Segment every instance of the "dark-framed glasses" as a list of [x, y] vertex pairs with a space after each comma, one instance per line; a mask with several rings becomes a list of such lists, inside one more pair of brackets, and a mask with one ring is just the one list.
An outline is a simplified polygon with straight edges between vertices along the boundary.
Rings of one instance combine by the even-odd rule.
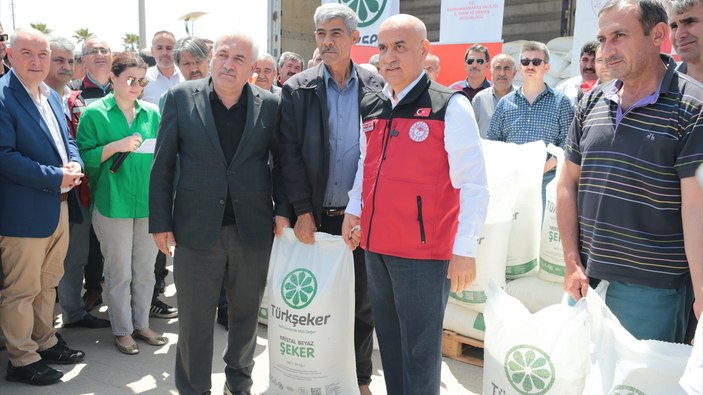
[[478, 59], [471, 58], [469, 58], [465, 60], [466, 64], [471, 65], [475, 62], [474, 61], [479, 65], [483, 65], [485, 62], [485, 60], [484, 59], [476, 58]]
[[531, 62], [533, 66], [540, 66], [544, 60], [539, 58], [527, 59], [529, 58], [522, 58], [521, 60], [520, 58], [520, 63], [524, 66], [528, 66]]
[[140, 87], [144, 87], [150, 82], [145, 78], [127, 77], [126, 82], [128, 86], [133, 87], [137, 85], [137, 83]]

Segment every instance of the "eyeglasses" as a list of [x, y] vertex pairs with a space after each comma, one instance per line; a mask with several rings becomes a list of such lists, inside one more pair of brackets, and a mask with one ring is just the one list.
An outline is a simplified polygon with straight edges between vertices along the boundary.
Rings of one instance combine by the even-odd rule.
[[97, 47], [91, 49], [84, 54], [84, 56], [95, 55], [99, 53], [102, 55], [107, 55], [111, 52], [109, 48]]
[[529, 58], [523, 58], [519, 60], [521, 61], [520, 62], [523, 66], [527, 66], [531, 63], [535, 66], [540, 66], [544, 60], [539, 58], [527, 59]]
[[137, 84], [141, 87], [145, 87], [149, 82], [150, 81], [145, 78], [127, 77], [126, 82], [130, 87], [133, 87], [137, 85]]
[[475, 62], [474, 61], [479, 65], [483, 65], [485, 62], [485, 60], [483, 59], [479, 59], [469, 58], [465, 60], [466, 64], [471, 65]]

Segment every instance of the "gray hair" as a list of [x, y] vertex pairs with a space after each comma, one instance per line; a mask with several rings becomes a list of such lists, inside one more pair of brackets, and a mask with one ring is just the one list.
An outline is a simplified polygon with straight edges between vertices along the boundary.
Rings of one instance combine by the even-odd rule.
[[440, 59], [437, 55], [430, 53], [427, 54], [426, 60], [432, 61], [437, 67], [440, 67]]
[[509, 61], [514, 69], [516, 66], [513, 57], [508, 54], [504, 53], [499, 53], [492, 58], [491, 63], [491, 69], [496, 65], [494, 64], [500, 61]]
[[196, 59], [207, 60], [209, 56], [210, 50], [205, 41], [199, 37], [190, 37], [182, 38], [177, 41], [174, 46], [173, 53], [174, 61], [177, 65], [180, 64], [180, 60], [182, 52], [188, 52]]
[[58, 50], [67, 51], [73, 53], [75, 46], [71, 41], [63, 37], [57, 36], [50, 36], [48, 39], [51, 50], [57, 49]]
[[266, 60], [271, 62], [271, 63], [275, 68], [276, 63], [275, 60], [271, 54], [267, 53], [261, 53], [256, 60], [257, 62]]
[[334, 2], [336, 3], [327, 3], [320, 6], [316, 9], [313, 19], [316, 28], [320, 25], [318, 24], [337, 18], [341, 18], [348, 29], [350, 34], [357, 30], [357, 25], [358, 21], [356, 13], [347, 6]]
[[96, 37], [94, 37], [84, 41], [81, 48], [82, 55], [85, 56], [87, 52], [89, 44], [94, 44], [96, 43], [105, 44], [108, 49], [110, 49], [109, 45], [106, 41]]
[[660, 0], [609, 0], [601, 9], [598, 13], [599, 18], [604, 12], [613, 9], [620, 9], [634, 5], [638, 6], [638, 20], [643, 29], [645, 36], [648, 36], [652, 28], [659, 23], [668, 23], [668, 16], [664, 7], [664, 6]]
[[520, 52], [521, 56], [523, 52], [532, 51], [542, 51], [544, 55], [544, 62], [549, 64], [549, 51], [547, 47], [544, 43], [535, 41], [526, 41], [522, 46]]
[[242, 41], [248, 42], [251, 46], [252, 50], [251, 57], [252, 65], [258, 57], [259, 51], [258, 45], [250, 34], [243, 32], [234, 32], [234, 33], [222, 35], [223, 36], [218, 37], [214, 43], [213, 51], [217, 52], [220, 42], [224, 39], [236, 39]]
[[380, 61], [380, 57], [379, 54], [374, 54], [369, 58], [368, 63], [378, 68], [379, 66]]
[[300, 63], [302, 69], [303, 64], [303, 60], [302, 56], [296, 53], [288, 51], [285, 52], [280, 55], [277, 66], [280, 68], [287, 62], [291, 60], [293, 60]]
[[668, 3], [669, 10], [674, 14], [680, 14], [685, 12], [697, 4], [703, 5], [703, 0], [669, 0]]

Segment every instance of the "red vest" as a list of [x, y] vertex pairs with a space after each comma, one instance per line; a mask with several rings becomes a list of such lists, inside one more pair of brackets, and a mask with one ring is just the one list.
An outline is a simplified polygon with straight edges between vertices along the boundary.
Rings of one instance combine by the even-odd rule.
[[454, 240], [457, 232], [459, 207], [459, 191], [451, 185], [447, 155], [444, 145], [444, 118], [448, 102], [452, 94], [462, 94], [432, 82], [425, 76], [393, 110], [388, 99], [380, 92], [368, 94], [362, 100], [360, 109], [367, 146], [363, 175], [361, 228], [362, 232], [361, 247], [371, 252], [413, 259], [447, 260], [451, 258]]

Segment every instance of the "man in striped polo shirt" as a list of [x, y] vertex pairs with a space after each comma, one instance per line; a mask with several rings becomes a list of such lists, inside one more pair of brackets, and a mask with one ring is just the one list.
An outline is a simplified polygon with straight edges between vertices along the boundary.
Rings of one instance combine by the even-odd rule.
[[566, 164], [560, 180], [558, 192], [558, 219], [566, 262], [565, 290], [577, 301], [586, 294], [590, 280], [608, 280], [610, 284], [606, 296], [606, 303], [624, 326], [637, 338], [677, 342], [683, 342], [687, 318], [693, 301], [696, 315], [700, 315], [703, 298], [703, 195], [695, 186], [694, 172], [703, 161], [703, 86], [675, 70], [676, 65], [670, 57], [660, 54], [660, 46], [668, 34], [667, 15], [659, 0], [610, 0], [599, 13], [598, 36], [608, 70], [615, 80], [597, 87], [581, 100], [567, 140]]

